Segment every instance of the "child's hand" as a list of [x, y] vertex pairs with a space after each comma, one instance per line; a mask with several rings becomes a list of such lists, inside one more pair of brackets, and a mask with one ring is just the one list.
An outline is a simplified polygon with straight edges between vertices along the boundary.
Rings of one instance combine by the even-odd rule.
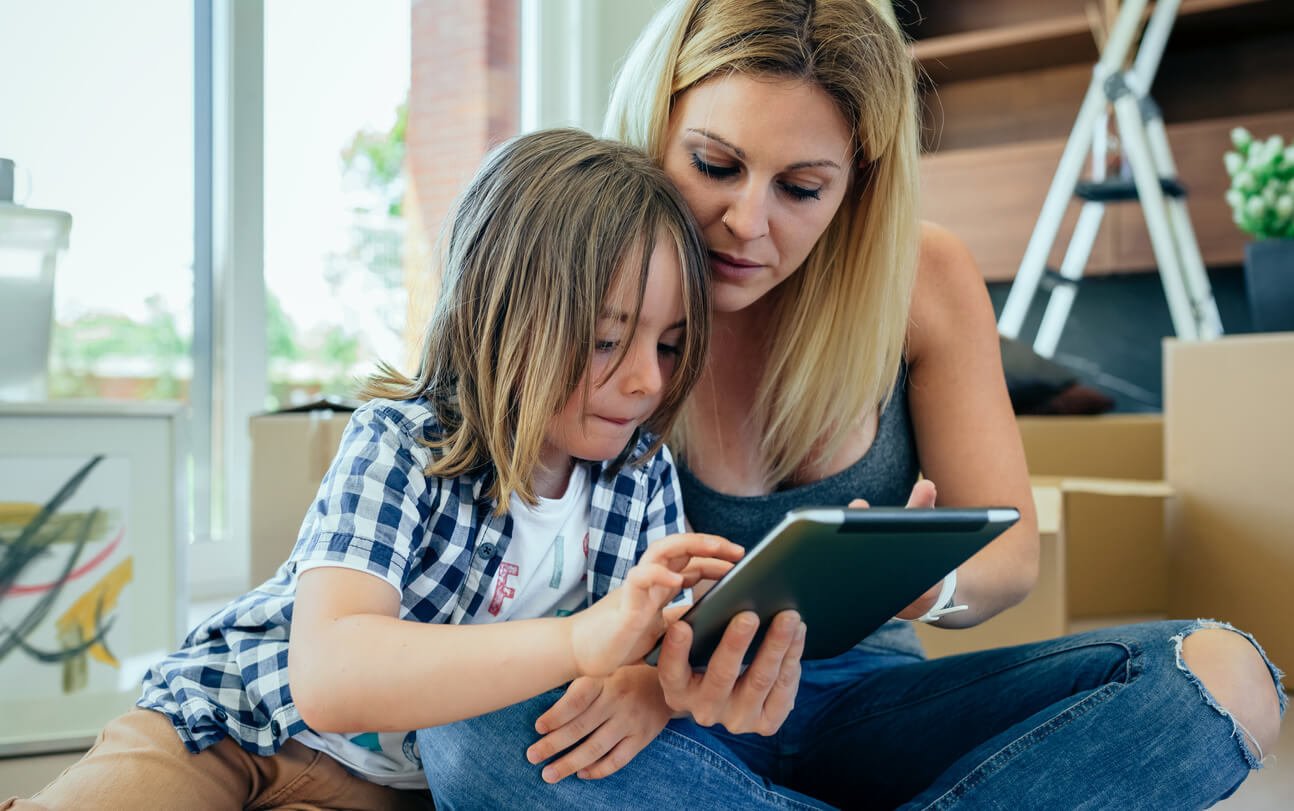
[[539, 763], [567, 749], [572, 749], [545, 767], [541, 775], [546, 782], [555, 783], [575, 773], [581, 779], [596, 779], [608, 776], [623, 767], [660, 733], [673, 714], [664, 699], [655, 668], [644, 664], [624, 666], [607, 678], [581, 678], [574, 681], [563, 696], [536, 721], [536, 729], [543, 737], [527, 750], [526, 757], [532, 763]]
[[661, 609], [682, 590], [703, 579], [719, 579], [744, 552], [741, 546], [718, 537], [691, 533], [670, 536], [651, 544], [638, 563], [629, 570], [623, 583], [589, 608], [572, 616], [570, 643], [578, 674], [585, 676], [598, 677], [610, 675], [625, 663], [642, 658], [664, 631], [665, 619]]

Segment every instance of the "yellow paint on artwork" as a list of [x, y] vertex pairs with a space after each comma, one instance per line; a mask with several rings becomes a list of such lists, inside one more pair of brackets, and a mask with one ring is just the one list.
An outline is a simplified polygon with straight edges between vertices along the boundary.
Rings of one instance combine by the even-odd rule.
[[[121, 591], [133, 576], [133, 558], [126, 557], [96, 584], [79, 598], [56, 622], [56, 628], [61, 635], [73, 629], [78, 631], [82, 640], [87, 640], [93, 637], [96, 627], [96, 612], [105, 617], [115, 606]], [[100, 661], [115, 667], [120, 665], [102, 644], [96, 644], [89, 649], [90, 654]]]
[[0, 502], [0, 524], [15, 524], [21, 526], [28, 524], [40, 511], [41, 505], [29, 502]]
[[[86, 541], [91, 543], [107, 539], [108, 532], [120, 524], [116, 510], [97, 510], [87, 530], [86, 521], [91, 512], [60, 512], [47, 517], [39, 536], [44, 542], [71, 544], [76, 542], [82, 531], [86, 531]], [[14, 541], [42, 510], [42, 505], [30, 502], [0, 502], [0, 543]]]

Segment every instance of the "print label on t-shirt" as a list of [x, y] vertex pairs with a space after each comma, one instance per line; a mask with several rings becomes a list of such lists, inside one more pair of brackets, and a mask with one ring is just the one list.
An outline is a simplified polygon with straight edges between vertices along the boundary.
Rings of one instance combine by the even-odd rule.
[[504, 600], [515, 596], [515, 589], [507, 585], [508, 576], [519, 575], [519, 567], [514, 563], [502, 562], [496, 574], [494, 593], [488, 608], [489, 613], [497, 616], [502, 608]]
[[564, 545], [565, 539], [563, 535], [558, 535], [554, 543], [553, 570], [549, 582], [549, 589], [559, 589], [561, 585], [564, 566]]
[[566, 492], [559, 500], [540, 498], [538, 504], [529, 505], [514, 495], [512, 507], [512, 540], [505, 548], [487, 592], [488, 599], [482, 602], [471, 622], [491, 622], [567, 615], [587, 602], [586, 587], [582, 587], [588, 566], [589, 522], [591, 485], [586, 467], [576, 466], [571, 475]]

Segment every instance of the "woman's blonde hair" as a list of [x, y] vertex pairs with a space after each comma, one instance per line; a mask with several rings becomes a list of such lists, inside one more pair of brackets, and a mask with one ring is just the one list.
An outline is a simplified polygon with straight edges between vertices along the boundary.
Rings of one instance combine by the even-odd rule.
[[[862, 415], [884, 406], [893, 390], [903, 353], [918, 248], [918, 118], [913, 61], [887, 1], [874, 0], [673, 0], [654, 17], [630, 52], [615, 84], [603, 133], [643, 148], [659, 163], [663, 162], [670, 113], [679, 95], [702, 81], [732, 72], [812, 82], [828, 94], [854, 133], [857, 162], [845, 200], [802, 267], [779, 286], [768, 342], [768, 358], [753, 415], [762, 441], [761, 454], [769, 484], [785, 481], [808, 460], [831, 458]], [[670, 441], [686, 455], [690, 421], [686, 411]]]
[[[489, 494], [503, 513], [513, 493], [534, 504], [533, 477], [550, 422], [576, 390], [589, 367], [604, 302], [613, 286], [628, 284], [638, 294], [626, 335], [636, 328], [654, 245], [663, 238], [676, 252], [681, 269], [685, 326], [675, 370], [665, 385], [661, 405], [643, 426], [658, 437], [640, 462], [658, 449], [704, 365], [710, 324], [709, 267], [700, 234], [683, 199], [653, 162], [638, 149], [573, 130], [548, 130], [517, 137], [491, 152], [459, 199], [443, 234], [443, 270], [440, 295], [427, 332], [419, 371], [410, 379], [385, 365], [363, 385], [362, 396], [395, 399], [428, 398], [444, 431], [431, 445], [435, 450], [427, 475], [452, 477], [474, 472], [492, 473]], [[637, 434], [613, 464], [627, 462], [637, 442]], [[624, 356], [613, 359], [611, 374]]]

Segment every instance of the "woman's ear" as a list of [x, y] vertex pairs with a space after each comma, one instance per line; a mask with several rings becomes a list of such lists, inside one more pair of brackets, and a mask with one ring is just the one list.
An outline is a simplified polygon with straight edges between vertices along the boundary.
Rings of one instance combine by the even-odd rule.
[[866, 194], [874, 175], [875, 161], [861, 158], [853, 171], [851, 181], [853, 198], [858, 201]]

